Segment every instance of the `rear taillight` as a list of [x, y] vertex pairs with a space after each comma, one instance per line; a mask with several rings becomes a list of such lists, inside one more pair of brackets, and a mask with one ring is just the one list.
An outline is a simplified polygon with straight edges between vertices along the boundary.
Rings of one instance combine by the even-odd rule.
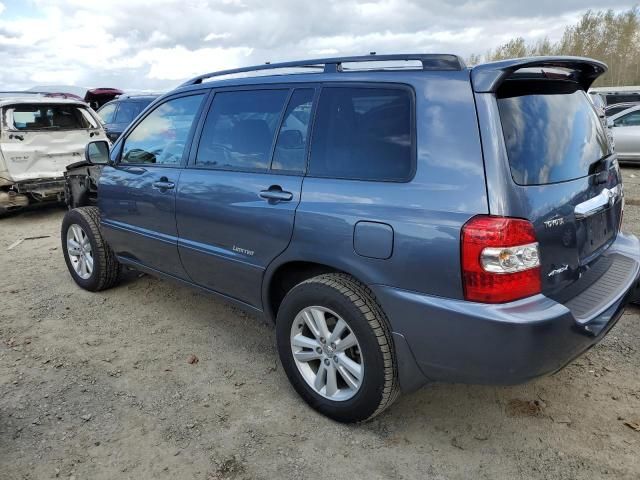
[[487, 303], [504, 303], [536, 294], [541, 292], [539, 250], [533, 226], [529, 221], [521, 219], [491, 216], [476, 216], [468, 221], [462, 228], [461, 242], [462, 274], [465, 300]]

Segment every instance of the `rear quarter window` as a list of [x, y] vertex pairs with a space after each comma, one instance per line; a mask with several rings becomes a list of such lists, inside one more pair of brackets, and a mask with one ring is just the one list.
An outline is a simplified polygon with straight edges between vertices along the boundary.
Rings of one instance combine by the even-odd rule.
[[322, 88], [313, 131], [309, 174], [313, 176], [376, 181], [396, 181], [400, 182], [409, 180], [413, 172], [413, 104], [411, 92], [406, 88], [379, 87], [331, 87]]
[[604, 129], [586, 93], [572, 83], [562, 82], [540, 81], [527, 83], [505, 82], [505, 86], [498, 91], [498, 105], [512, 176], [515, 182], [521, 185], [538, 185], [568, 181], [588, 175], [590, 166], [610, 153]]

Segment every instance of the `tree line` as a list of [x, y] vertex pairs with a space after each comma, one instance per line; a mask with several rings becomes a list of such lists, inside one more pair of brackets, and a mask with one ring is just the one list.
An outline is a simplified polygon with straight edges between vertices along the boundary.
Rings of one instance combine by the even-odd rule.
[[472, 55], [467, 61], [471, 65], [487, 61], [529, 56], [560, 55], [571, 55], [589, 57], [605, 62], [609, 68], [608, 72], [597, 80], [595, 86], [613, 86], [640, 85], [640, 10], [636, 7], [617, 13], [612, 10], [600, 11], [587, 11], [576, 24], [567, 27], [561, 39], [555, 43], [546, 38], [530, 44], [524, 38], [518, 37], [482, 55]]

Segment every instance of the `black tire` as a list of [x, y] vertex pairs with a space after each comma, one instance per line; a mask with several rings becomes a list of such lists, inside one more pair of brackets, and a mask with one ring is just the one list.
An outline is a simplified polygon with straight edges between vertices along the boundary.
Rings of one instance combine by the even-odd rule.
[[[312, 408], [337, 421], [347, 423], [365, 421], [379, 414], [391, 405], [399, 395], [398, 374], [392, 338], [386, 317], [369, 289], [349, 275], [336, 273], [319, 275], [300, 283], [287, 293], [278, 311], [276, 329], [279, 355], [285, 372], [296, 391]], [[293, 355], [290, 339], [292, 324], [299, 312], [309, 306], [320, 306], [331, 310], [343, 318], [357, 337], [365, 367], [361, 386], [354, 396], [344, 401], [333, 401], [319, 394], [307, 384], [296, 365]]]
[[637, 285], [631, 297], [630, 302], [631, 303], [635, 305], [640, 306], [640, 285]]
[[[101, 291], [112, 287], [119, 281], [122, 268], [114, 253], [102, 237], [99, 226], [100, 218], [98, 207], [80, 207], [67, 212], [64, 217], [61, 230], [61, 240], [65, 261], [72, 277], [78, 286], [88, 291]], [[75, 270], [72, 264], [67, 247], [67, 233], [70, 227], [75, 224], [80, 226], [87, 236], [90, 243], [93, 257], [93, 270], [89, 278], [82, 278]]]

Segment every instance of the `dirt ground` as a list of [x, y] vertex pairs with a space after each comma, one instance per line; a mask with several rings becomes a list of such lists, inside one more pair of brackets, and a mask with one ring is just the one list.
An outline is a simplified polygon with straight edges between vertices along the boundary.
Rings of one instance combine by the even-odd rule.
[[[640, 421], [640, 309], [631, 306], [604, 342], [554, 376], [513, 388], [435, 384], [402, 398], [387, 412], [364, 425], [344, 426], [316, 414], [301, 401], [289, 385], [277, 358], [273, 326], [252, 318], [215, 299], [174, 284], [133, 274], [118, 288], [95, 294], [78, 289], [67, 272], [60, 247], [59, 228], [64, 210], [56, 207], [26, 212], [0, 220], [0, 479], [251, 479], [296, 478], [563, 479], [640, 479], [640, 432], [631, 427]], [[624, 227], [640, 235], [640, 169], [624, 169], [627, 202]], [[27, 240], [7, 251], [18, 238], [46, 235], [50, 237]], [[200, 359], [196, 364], [186, 362], [191, 353]]]

